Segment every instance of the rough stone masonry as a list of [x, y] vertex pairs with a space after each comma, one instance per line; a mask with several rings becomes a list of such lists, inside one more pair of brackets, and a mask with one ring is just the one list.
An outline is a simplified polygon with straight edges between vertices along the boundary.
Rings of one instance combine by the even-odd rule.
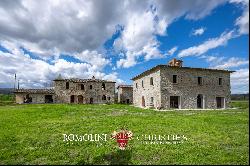
[[227, 108], [229, 104], [230, 100], [230, 74], [234, 71], [200, 68], [182, 67], [182, 61], [174, 59], [169, 62], [169, 65], [158, 65], [144, 72], [133, 78], [133, 102], [134, 106], [141, 107], [148, 107], [160, 109], [216, 109]]
[[75, 79], [77, 78], [69, 79], [64, 79], [60, 77], [54, 80], [54, 89], [18, 89], [15, 91], [16, 97], [16, 102], [21, 104], [22, 103], [67, 103], [90, 104], [95, 104], [114, 103], [115, 97], [115, 82], [111, 81], [97, 79], [96, 80], [94, 76], [92, 79]]
[[[158, 65], [132, 78], [133, 82], [133, 86], [123, 85], [118, 86], [118, 102], [121, 103], [133, 104], [135, 106], [140, 107], [162, 109], [219, 109], [228, 108], [230, 100], [230, 75], [233, 71], [202, 68], [183, 67], [183, 61], [174, 59], [166, 65]], [[94, 77], [91, 79], [64, 79], [60, 76], [54, 80], [54, 89], [17, 89], [15, 92], [17, 103], [68, 103], [91, 104], [96, 104], [113, 103], [116, 101], [115, 96], [115, 82], [111, 81], [96, 79]]]

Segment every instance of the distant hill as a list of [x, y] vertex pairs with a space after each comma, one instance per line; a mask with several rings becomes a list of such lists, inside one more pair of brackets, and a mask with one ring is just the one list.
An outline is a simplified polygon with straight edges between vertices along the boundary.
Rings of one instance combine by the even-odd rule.
[[249, 93], [245, 94], [231, 94], [231, 100], [249, 100]]
[[11, 88], [0, 88], [0, 94], [13, 94], [13, 90], [15, 89]]

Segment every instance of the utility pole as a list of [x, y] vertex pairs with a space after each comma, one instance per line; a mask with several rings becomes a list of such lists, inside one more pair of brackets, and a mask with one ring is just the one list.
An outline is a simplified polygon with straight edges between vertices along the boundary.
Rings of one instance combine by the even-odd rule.
[[18, 81], [18, 90], [19, 88], [19, 79]]
[[16, 89], [15, 85], [16, 87], [16, 72], [15, 74], [14, 78], [15, 76], [14, 87], [14, 91]]

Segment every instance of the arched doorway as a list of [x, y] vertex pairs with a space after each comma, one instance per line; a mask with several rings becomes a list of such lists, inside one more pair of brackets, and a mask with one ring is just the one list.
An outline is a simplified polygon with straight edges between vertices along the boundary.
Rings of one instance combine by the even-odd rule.
[[142, 107], [145, 107], [145, 99], [143, 95], [142, 98]]
[[202, 110], [203, 106], [203, 95], [202, 94], [198, 94], [197, 99], [197, 108], [201, 108]]
[[83, 96], [82, 95], [78, 95], [78, 104], [82, 104], [83, 102]]
[[126, 103], [129, 104], [130, 102], [130, 100], [128, 99], [126, 99]]

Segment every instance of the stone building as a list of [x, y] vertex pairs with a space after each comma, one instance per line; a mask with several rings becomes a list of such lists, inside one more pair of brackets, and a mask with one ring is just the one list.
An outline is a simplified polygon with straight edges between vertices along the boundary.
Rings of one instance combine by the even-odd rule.
[[230, 100], [230, 74], [234, 71], [212, 69], [200, 68], [182, 67], [182, 61], [174, 59], [167, 65], [158, 65], [132, 78], [133, 82], [133, 105], [140, 107], [150, 107], [160, 109], [162, 108], [167, 109], [171, 108], [180, 109], [212, 109], [227, 108], [229, 104]]
[[54, 89], [18, 89], [15, 91], [16, 103], [22, 104], [23, 103], [53, 103], [55, 100], [55, 94]]
[[16, 102], [21, 104], [22, 103], [68, 103], [89, 104], [95, 104], [114, 103], [115, 97], [115, 82], [111, 81], [97, 79], [96, 80], [94, 76], [92, 79], [64, 79], [60, 77], [54, 80], [54, 89], [17, 89], [15, 92], [16, 98]]
[[120, 85], [117, 87], [118, 91], [118, 103], [121, 103], [132, 104], [133, 100], [133, 86], [131, 85]]

